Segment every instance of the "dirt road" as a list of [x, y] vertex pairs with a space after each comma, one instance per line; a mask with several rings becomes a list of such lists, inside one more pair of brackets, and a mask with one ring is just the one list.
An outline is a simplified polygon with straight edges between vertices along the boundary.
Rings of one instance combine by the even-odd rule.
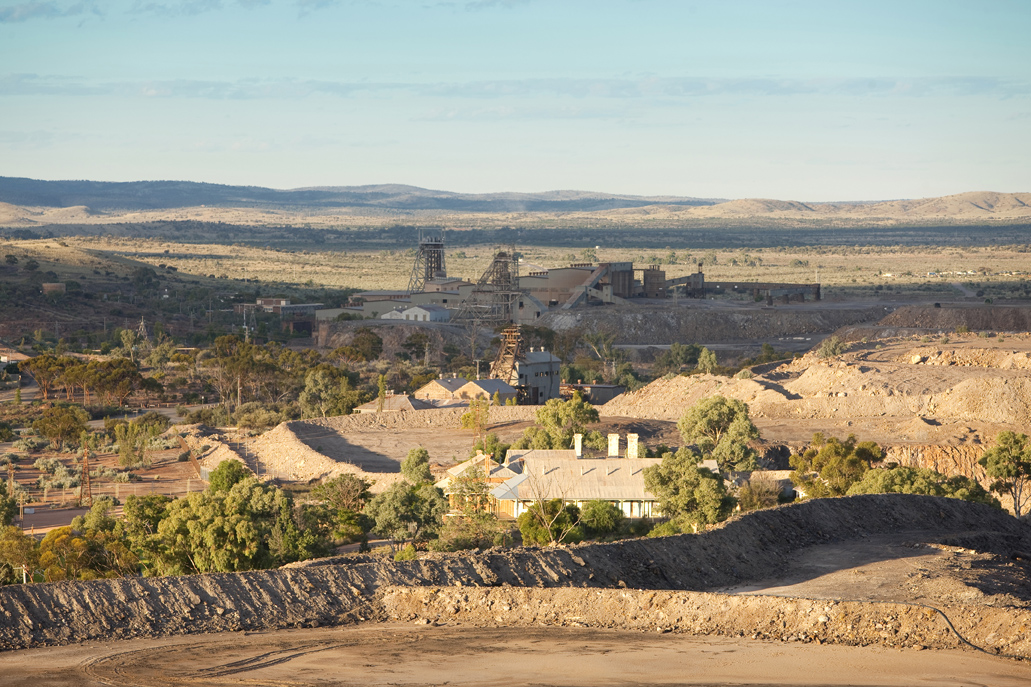
[[896, 651], [887, 649], [785, 644], [739, 639], [685, 637], [679, 635], [572, 628], [475, 628], [459, 626], [422, 626], [394, 623], [374, 626], [198, 636], [29, 650], [0, 656], [0, 672], [7, 687], [60, 685], [70, 687], [124, 686], [325, 685], [719, 685], [985, 685], [1015, 687], [1031, 683], [1031, 665], [962, 651]]

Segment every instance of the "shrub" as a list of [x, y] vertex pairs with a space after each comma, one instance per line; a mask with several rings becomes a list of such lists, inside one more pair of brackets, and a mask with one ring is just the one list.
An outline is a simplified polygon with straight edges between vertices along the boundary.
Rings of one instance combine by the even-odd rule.
[[417, 551], [413, 545], [409, 543], [395, 554], [394, 559], [395, 561], [416, 560], [418, 557]]
[[822, 358], [827, 358], [834, 357], [848, 351], [848, 345], [842, 341], [838, 336], [831, 336], [823, 341], [817, 350], [817, 354]]

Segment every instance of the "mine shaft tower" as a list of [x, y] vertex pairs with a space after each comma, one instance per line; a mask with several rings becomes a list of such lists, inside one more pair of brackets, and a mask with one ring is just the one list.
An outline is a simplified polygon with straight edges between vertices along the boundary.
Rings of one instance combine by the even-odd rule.
[[418, 250], [406, 291], [408, 294], [424, 291], [428, 282], [432, 280], [447, 277], [446, 271], [444, 245], [444, 232], [442, 228], [437, 235], [425, 236], [420, 229]]
[[495, 251], [491, 264], [482, 275], [459, 311], [451, 320], [462, 320], [497, 326], [511, 324], [514, 320], [517, 313], [518, 301], [522, 293], [519, 288], [518, 261], [514, 245], [499, 248]]
[[514, 387], [519, 387], [518, 372], [516, 365], [521, 356], [523, 344], [519, 325], [506, 328], [501, 335], [501, 340], [496, 357], [491, 366], [489, 377], [493, 379], [499, 379]]

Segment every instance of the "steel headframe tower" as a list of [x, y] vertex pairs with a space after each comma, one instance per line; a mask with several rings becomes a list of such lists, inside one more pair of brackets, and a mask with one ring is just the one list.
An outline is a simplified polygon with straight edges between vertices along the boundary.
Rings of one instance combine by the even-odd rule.
[[518, 386], [518, 375], [516, 364], [522, 353], [522, 339], [520, 329], [517, 325], [506, 328], [501, 335], [501, 340], [496, 357], [491, 366], [489, 375], [491, 379], [499, 379], [514, 387]]
[[409, 294], [425, 290], [426, 283], [434, 279], [446, 277], [446, 271], [444, 245], [444, 230], [440, 229], [439, 234], [432, 236], [424, 236], [420, 228], [419, 239], [419, 245], [412, 271], [406, 291]]
[[479, 279], [472, 292], [452, 320], [474, 321], [483, 324], [497, 326], [514, 323], [517, 312], [518, 300], [522, 293], [519, 288], [518, 261], [514, 246], [504, 246], [496, 250], [491, 264]]

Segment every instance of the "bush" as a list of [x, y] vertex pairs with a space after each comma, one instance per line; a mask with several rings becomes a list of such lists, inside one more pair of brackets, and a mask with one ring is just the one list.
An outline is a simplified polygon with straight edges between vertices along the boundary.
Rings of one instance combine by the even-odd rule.
[[411, 543], [409, 543], [395, 554], [394, 559], [396, 561], [416, 560], [418, 556], [416, 549]]
[[618, 533], [625, 528], [627, 519], [622, 510], [610, 502], [598, 500], [592, 500], [584, 503], [581, 510], [581, 523], [589, 535], [596, 536], [605, 536]]
[[834, 357], [848, 351], [848, 345], [836, 336], [831, 336], [823, 341], [817, 350], [817, 354], [822, 358], [827, 358]]
[[647, 534], [648, 537], [661, 537], [682, 534], [682, 530], [675, 520], [670, 520], [656, 525]]

